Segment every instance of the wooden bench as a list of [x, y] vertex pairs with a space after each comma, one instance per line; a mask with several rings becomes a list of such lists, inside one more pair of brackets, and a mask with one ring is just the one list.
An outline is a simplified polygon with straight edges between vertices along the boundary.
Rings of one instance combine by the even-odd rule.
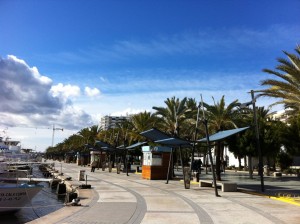
[[[216, 184], [221, 187], [222, 192], [232, 192], [237, 191], [237, 184], [233, 182], [217, 182]], [[199, 187], [213, 187], [213, 181], [211, 180], [199, 180]]]

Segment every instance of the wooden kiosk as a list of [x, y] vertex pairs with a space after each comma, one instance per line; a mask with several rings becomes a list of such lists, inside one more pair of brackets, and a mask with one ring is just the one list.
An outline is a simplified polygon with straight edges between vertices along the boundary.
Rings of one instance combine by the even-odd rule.
[[105, 152], [95, 151], [90, 151], [90, 163], [91, 165], [93, 161], [96, 161], [98, 165], [97, 166], [98, 168], [102, 168], [102, 162], [106, 160], [105, 159], [106, 153]]
[[[143, 179], [154, 180], [162, 179], [166, 179], [168, 174], [168, 169], [169, 165], [171, 148], [167, 147], [157, 146], [143, 146], [142, 149], [143, 155], [142, 176]], [[170, 171], [169, 175], [170, 173], [171, 175], [171, 169]]]

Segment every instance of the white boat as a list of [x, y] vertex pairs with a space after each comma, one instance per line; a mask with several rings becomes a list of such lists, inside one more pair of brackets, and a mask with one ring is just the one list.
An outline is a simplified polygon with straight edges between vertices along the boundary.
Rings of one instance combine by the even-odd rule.
[[[43, 186], [35, 184], [21, 183], [19, 182], [18, 178], [23, 171], [18, 169], [18, 167], [22, 162], [25, 156], [21, 155], [21, 148], [19, 145], [18, 147], [19, 141], [12, 141], [7, 138], [0, 137], [0, 212], [11, 212], [19, 210], [27, 204], [30, 206], [30, 202], [35, 195], [42, 190]], [[10, 169], [13, 167], [15, 169]]]
[[7, 137], [1, 137], [0, 135], [0, 152], [5, 153], [7, 153], [20, 152], [21, 150], [20, 144], [19, 146], [20, 141], [16, 140], [11, 140], [11, 138]]
[[18, 210], [25, 206], [26, 204], [30, 205], [31, 200], [38, 192], [42, 190], [43, 186], [41, 185], [30, 185], [25, 183], [16, 185], [17, 184], [1, 183], [0, 184], [0, 212], [13, 212]]
[[30, 171], [31, 168], [26, 161], [27, 161], [29, 155], [25, 153], [21, 153], [21, 146], [19, 145], [20, 141], [12, 140], [8, 137], [1, 137], [0, 135], [0, 178], [3, 177], [26, 177], [26, 176], [31, 174]]

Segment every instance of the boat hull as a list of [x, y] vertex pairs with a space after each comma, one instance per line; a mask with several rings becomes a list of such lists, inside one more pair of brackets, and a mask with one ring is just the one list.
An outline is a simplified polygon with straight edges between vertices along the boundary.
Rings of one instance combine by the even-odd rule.
[[41, 185], [35, 185], [23, 184], [16, 186], [15, 184], [13, 185], [6, 184], [1, 186], [0, 187], [0, 212], [11, 212], [16, 211], [20, 209], [26, 205], [27, 203], [31, 202], [31, 199], [44, 187]]

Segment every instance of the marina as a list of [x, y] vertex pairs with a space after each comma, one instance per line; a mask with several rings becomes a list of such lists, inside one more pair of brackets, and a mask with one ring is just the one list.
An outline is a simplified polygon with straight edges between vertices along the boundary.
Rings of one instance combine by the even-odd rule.
[[[33, 165], [33, 174], [38, 176], [34, 179], [39, 180], [37, 185], [42, 186], [41, 190], [30, 200], [26, 200], [26, 203], [22, 206], [17, 208], [17, 210], [13, 208], [13, 211], [8, 213], [6, 212], [1, 213], [1, 221], [12, 224], [17, 224], [26, 223], [44, 216], [57, 210], [64, 207], [65, 197], [58, 197], [56, 193], [56, 189], [52, 189], [49, 184], [49, 181], [53, 180], [53, 178], [43, 178], [43, 173], [39, 169], [37, 165]], [[20, 183], [25, 183], [32, 178], [21, 178]]]
[[52, 212], [62, 207], [64, 202], [64, 199], [59, 198], [55, 191], [50, 187], [50, 183], [56, 183], [60, 180], [55, 179], [55, 173], [57, 177], [58, 171], [54, 170], [52, 164], [46, 163], [42, 163], [40, 159], [32, 158], [31, 154], [21, 152], [21, 148], [19, 145], [19, 141], [11, 140], [8, 138], [1, 137], [0, 144], [0, 206], [1, 222], [18, 224], [28, 222]]

